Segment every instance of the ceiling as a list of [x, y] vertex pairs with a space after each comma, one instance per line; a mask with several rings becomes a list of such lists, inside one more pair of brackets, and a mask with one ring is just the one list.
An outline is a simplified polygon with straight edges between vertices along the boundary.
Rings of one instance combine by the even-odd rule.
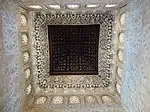
[[[84, 0], [84, 2], [81, 0], [23, 0], [18, 3], [19, 5], [29, 10], [29, 11], [23, 10], [25, 9], [20, 8], [21, 16], [21, 31], [22, 35], [25, 34], [29, 34], [29, 38], [30, 42], [35, 46], [28, 47], [29, 43], [25, 41], [22, 43], [27, 43], [23, 47], [24, 51], [23, 52], [23, 60], [26, 68], [24, 70], [27, 75], [26, 80], [26, 91], [27, 97], [26, 101], [28, 105], [28, 103], [30, 98], [32, 97], [31, 102], [29, 105], [37, 107], [40, 103], [40, 105], [52, 107], [54, 105], [58, 105], [58, 108], [62, 103], [63, 107], [65, 103], [66, 106], [74, 104], [88, 104], [89, 102], [93, 104], [120, 104], [120, 98], [122, 82], [121, 80], [123, 71], [123, 42], [119, 41], [118, 37], [119, 38], [124, 29], [124, 25], [121, 18], [124, 17], [125, 9], [119, 10], [116, 18], [114, 22], [116, 23], [114, 28], [120, 28], [120, 30], [113, 31], [114, 29], [110, 30], [112, 23], [110, 18], [113, 17], [108, 13], [114, 14], [113, 11], [103, 12], [94, 12], [93, 10], [108, 9], [115, 9], [120, 7], [126, 4], [126, 2], [122, 0], [117, 0], [113, 1], [109, 0]], [[49, 24], [73, 24], [82, 23], [95, 24], [96, 22], [100, 22], [99, 20], [103, 21], [103, 23], [100, 31], [104, 34], [103, 38], [106, 38], [101, 40], [101, 49], [105, 50], [99, 50], [106, 53], [99, 55], [99, 73], [104, 71], [110, 71], [113, 73], [109, 79], [109, 74], [101, 75], [104, 77], [86, 76], [56, 76], [58, 77], [53, 76], [49, 77], [46, 72], [49, 70], [48, 61], [49, 63], [49, 58], [47, 54], [49, 44], [45, 39], [47, 32], [46, 26]], [[29, 8], [30, 5], [38, 5], [42, 7], [40, 10], [46, 10], [50, 11], [50, 12], [44, 11], [40, 11], [28, 13], [31, 10], [38, 10], [36, 9]], [[110, 41], [109, 36], [105, 36], [109, 34], [108, 31], [115, 33], [116, 39], [110, 44], [106, 42]], [[48, 5], [60, 5], [62, 9], [56, 9], [44, 8]], [[71, 4], [76, 4], [81, 6], [77, 9], [70, 9], [65, 6], [70, 5]], [[88, 8], [85, 6], [89, 4], [99, 4], [100, 6], [96, 8]], [[117, 42], [110, 52], [105, 51], [107, 48], [109, 49], [113, 42]], [[104, 7], [108, 4], [116, 4], [117, 7], [109, 8]], [[111, 66], [104, 67], [108, 65], [104, 61], [105, 59], [108, 63], [110, 62], [106, 60], [111, 60]], [[107, 86], [104, 88], [98, 88], [97, 84], [101, 84]], [[115, 58], [108, 58], [112, 55], [105, 55], [108, 53], [112, 54], [112, 51]], [[35, 65], [33, 66], [29, 66], [31, 60]], [[58, 11], [63, 11], [66, 13], [57, 13]], [[32, 30], [25, 30], [27, 29], [33, 29], [33, 35], [31, 34]], [[29, 59], [31, 54], [32, 58], [33, 56], [32, 60]], [[88, 10], [92, 10], [91, 12], [85, 12]], [[21, 37], [27, 38], [28, 35]], [[51, 12], [53, 10], [56, 11], [56, 13]], [[111, 68], [110, 70], [104, 68]], [[111, 83], [108, 82], [110, 78]], [[71, 11], [73, 11], [76, 13], [72, 13]], [[78, 11], [82, 11], [79, 14]], [[39, 56], [41, 58], [35, 58]], [[70, 10], [71, 13], [68, 13]], [[32, 50], [32, 53], [29, 51]], [[102, 44], [106, 43], [108, 44]], [[84, 83], [87, 82], [87, 84]]]
[[[36, 10], [33, 8], [29, 8], [29, 6], [33, 5], [37, 5], [41, 6], [40, 11], [41, 9], [48, 10], [46, 9], [57, 10], [52, 8], [46, 7], [49, 5], [60, 5], [61, 8], [60, 9], [56, 9], [58, 10], [65, 11], [70, 9], [65, 6], [70, 5], [79, 5], [79, 8], [75, 9], [78, 10], [112, 10], [117, 9], [121, 7], [122, 7], [127, 4], [126, 1], [127, 0], [20, 0], [18, 3], [24, 8], [31, 10]], [[89, 8], [85, 6], [87, 5], [95, 5], [95, 4], [99, 6], [97, 7]], [[117, 6], [109, 8], [107, 6], [107, 8], [104, 6], [109, 5], [111, 5], [114, 4]], [[35, 9], [38, 10], [40, 9]]]
[[76, 4], [81, 4], [82, 5], [87, 4], [91, 4], [95, 3], [93, 4], [106, 3], [120, 3], [125, 1], [123, 0], [19, 0], [22, 2], [39, 3], [46, 3], [57, 4], [64, 5], [73, 4], [71, 3]]

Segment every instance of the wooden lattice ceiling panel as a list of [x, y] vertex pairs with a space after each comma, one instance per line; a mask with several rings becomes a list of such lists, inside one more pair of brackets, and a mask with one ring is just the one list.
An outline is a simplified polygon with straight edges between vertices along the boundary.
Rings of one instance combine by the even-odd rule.
[[97, 25], [49, 25], [48, 28], [49, 45], [50, 61], [50, 75], [98, 75], [98, 53], [99, 27], [101, 26]]

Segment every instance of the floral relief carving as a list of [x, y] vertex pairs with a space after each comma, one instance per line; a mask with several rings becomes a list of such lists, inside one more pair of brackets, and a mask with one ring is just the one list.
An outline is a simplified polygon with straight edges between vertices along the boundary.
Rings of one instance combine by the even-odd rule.
[[27, 20], [26, 16], [22, 14], [20, 18], [21, 18], [21, 25], [23, 26], [27, 26]]
[[[80, 12], [74, 13], [69, 12], [67, 13], [54, 13], [56, 14], [50, 13], [40, 13], [38, 12], [34, 14], [34, 36], [35, 40], [34, 47], [35, 53], [36, 71], [37, 69], [36, 76], [36, 82], [39, 86], [39, 87], [43, 89], [52, 88], [50, 89], [59, 88], [104, 88], [102, 89], [109, 87], [111, 83], [112, 72], [112, 68], [113, 52], [112, 45], [113, 31], [113, 27], [114, 17], [113, 12], [105, 12], [89, 13], [91, 12], [84, 13]], [[47, 25], [56, 25], [61, 25], [70, 24], [68, 25], [75, 24], [73, 25], [82, 24], [100, 24], [99, 48], [98, 53], [98, 63], [99, 63], [98, 67], [99, 75], [95, 76], [85, 76], [87, 75], [81, 76], [49, 76], [49, 54], [49, 46], [47, 33], [48, 33]]]
[[38, 98], [37, 97], [36, 104], [44, 104], [47, 99], [47, 98], [43, 96]]
[[21, 38], [21, 44], [23, 45], [27, 45], [28, 43], [28, 35], [26, 33], [22, 33]]

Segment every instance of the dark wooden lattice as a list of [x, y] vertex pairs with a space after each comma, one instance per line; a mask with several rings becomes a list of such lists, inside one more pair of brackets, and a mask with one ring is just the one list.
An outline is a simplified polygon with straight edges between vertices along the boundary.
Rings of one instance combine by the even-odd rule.
[[50, 75], [98, 75], [98, 50], [99, 32], [100, 26], [98, 25], [48, 25], [48, 33], [50, 49]]

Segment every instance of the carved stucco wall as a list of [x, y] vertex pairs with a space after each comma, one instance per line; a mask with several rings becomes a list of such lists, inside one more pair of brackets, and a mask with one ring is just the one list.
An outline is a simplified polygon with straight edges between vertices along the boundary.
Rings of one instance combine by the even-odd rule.
[[119, 105], [108, 105], [110, 106], [102, 105], [88, 105], [84, 106], [76, 105], [70, 105], [72, 106], [63, 107], [65, 106], [56, 108], [42, 107], [32, 108], [27, 112], [124, 112], [123, 108]]
[[[34, 96], [33, 96], [30, 94], [28, 96], [27, 104], [28, 104], [30, 108], [27, 109], [27, 111], [32, 112], [43, 111], [47, 112], [49, 109], [55, 111], [70, 111], [81, 111], [86, 112], [84, 111], [89, 111], [89, 109], [94, 112], [97, 111], [105, 111], [112, 112], [110, 111], [118, 112], [116, 111], [120, 112], [124, 111], [121, 105], [111, 105], [111, 107], [106, 104], [105, 103], [105, 107], [102, 103], [104, 102], [99, 100], [98, 105], [92, 104], [93, 106], [88, 108], [85, 106], [87, 103], [84, 99], [85, 96], [78, 94], [77, 97], [78, 98], [82, 101], [77, 105], [79, 105], [77, 109], [76, 106], [76, 104], [70, 104], [70, 102], [68, 102], [71, 96], [71, 94], [70, 94], [67, 96], [63, 96], [62, 93], [58, 94], [54, 93], [51, 97], [52, 92], [47, 93], [47, 91], [45, 92], [39, 91], [39, 88], [35, 89], [36, 85], [35, 87], [36, 84], [32, 84], [32, 89]], [[119, 36], [121, 32], [124, 33], [124, 25], [122, 25], [120, 24], [120, 20], [121, 14], [125, 13], [125, 12], [124, 8], [123, 10], [119, 11], [116, 18], [115, 24], [117, 24], [114, 34], [118, 37], [117, 41], [118, 39], [117, 45], [115, 41], [115, 47], [117, 47], [115, 55], [115, 57], [119, 60], [117, 50], [123, 50], [123, 42], [119, 40]], [[33, 22], [29, 21], [30, 22], [31, 30], [29, 31], [30, 33], [29, 38], [30, 42], [34, 43], [32, 35], [35, 33], [32, 33], [33, 28], [31, 24]], [[121, 85], [118, 88], [118, 90], [116, 86], [117, 96], [112, 95], [114, 96], [112, 97], [118, 97], [119, 100], [120, 98], [120, 93]], [[119, 76], [119, 73], [116, 80], [120, 83], [119, 84], [122, 84], [121, 80], [122, 72]], [[120, 66], [122, 69], [122, 61], [117, 61], [117, 62], [115, 61], [116, 66]], [[32, 80], [33, 77], [30, 77], [28, 81], [26, 82], [31, 83], [35, 83]], [[55, 97], [61, 97], [64, 99], [60, 100], [59, 98], [53, 102], [53, 99], [55, 99]], [[29, 101], [31, 97], [31, 96], [33, 97], [32, 98], [30, 102]], [[34, 72], [30, 74], [33, 76]], [[35, 66], [33, 62], [32, 61], [33, 65], [31, 66]], [[108, 101], [105, 102], [109, 102], [109, 100], [110, 99], [107, 99]], [[116, 71], [115, 73], [117, 74]], [[92, 95], [94, 94], [93, 92]], [[45, 108], [44, 110], [42, 109]], [[32, 16], [32, 12], [31, 14]], [[28, 17], [30, 18], [30, 16]], [[31, 15], [31, 19], [32, 17]], [[31, 49], [31, 46], [30, 47]], [[71, 106], [72, 105], [74, 106]], [[83, 108], [80, 108], [81, 107]]]
[[4, 112], [21, 112], [21, 96], [24, 96], [21, 93], [23, 89], [20, 88], [21, 83], [21, 63], [20, 58], [19, 33], [19, 6], [14, 3], [10, 1], [4, 1], [4, 3], [0, 4], [0, 15], [2, 18], [2, 35], [1, 35], [3, 38], [3, 58], [4, 64], [1, 63], [0, 65], [3, 67], [5, 67], [4, 78], [0, 77], [1, 78], [3, 79], [3, 87], [4, 91], [3, 102], [4, 108], [2, 107]]
[[[127, 25], [126, 27], [127, 29], [125, 41], [125, 70], [124, 75], [125, 73], [122, 95], [122, 103], [124, 106], [126, 110], [126, 112], [149, 112], [150, 108], [149, 107], [150, 97], [149, 99], [150, 87], [148, 82], [150, 79], [150, 75], [149, 77], [150, 70], [150, 66], [149, 68], [150, 62], [150, 32], [149, 34], [150, 26], [150, 12], [149, 14], [150, 9], [150, 5], [149, 0], [136, 0], [129, 4], [128, 6], [127, 21]], [[18, 37], [19, 33], [19, 29], [18, 9], [16, 5], [12, 3], [13, 4], [7, 4], [7, 7], [3, 7], [6, 9], [0, 12], [1, 17], [2, 15], [3, 27], [4, 49], [4, 57], [6, 68], [5, 77], [5, 81], [4, 85], [6, 85], [5, 90], [5, 107], [4, 111], [7, 112], [21, 112], [20, 107], [21, 106], [20, 101], [20, 95], [21, 91], [20, 86], [20, 58], [19, 41]], [[110, 111], [111, 112], [114, 108], [115, 107], [110, 108], [106, 107], [107, 108], [102, 108], [106, 111]], [[95, 111], [100, 110], [99, 108], [95, 108], [97, 109], [92, 111]], [[89, 111], [87, 107], [86, 111]], [[76, 111], [79, 109], [75, 109]], [[35, 111], [37, 110], [32, 110]]]
[[[24, 30], [25, 26], [22, 30], [22, 27], [20, 27], [20, 15], [18, 5], [9, 2], [2, 5], [2, 9], [0, 13], [2, 17], [3, 26], [2, 31], [2, 35], [4, 39], [3, 41], [4, 45], [4, 58], [5, 64], [3, 67], [5, 66], [6, 71], [5, 73], [4, 82], [5, 88], [4, 86], [5, 91], [4, 102], [4, 112], [22, 112], [21, 108], [22, 100], [23, 96], [27, 93], [23, 90], [25, 90], [25, 88], [20, 88], [22, 87], [29, 82], [25, 83], [23, 74], [22, 73], [24, 66], [22, 62], [22, 59], [20, 58], [22, 54], [21, 51], [23, 52], [26, 49], [22, 49], [22, 47], [20, 44], [20, 36], [22, 32], [26, 32], [26, 30]], [[82, 108], [71, 107], [67, 108], [63, 104], [63, 108], [59, 109], [56, 110], [59, 111], [85, 111], [83, 112], [88, 111], [90, 110], [94, 112], [95, 111], [119, 111], [119, 112], [123, 111], [122, 107], [119, 105], [113, 105], [110, 107], [104, 106], [104, 107], [100, 105], [89, 108], [86, 107]], [[33, 97], [31, 93], [30, 96], [30, 97], [26, 98], [26, 102], [28, 102], [30, 98]], [[34, 111], [35, 110], [31, 111], [34, 112]], [[23, 69], [22, 67], [23, 65]]]
[[0, 111], [2, 111], [4, 106], [3, 103], [4, 99], [3, 101], [4, 93], [4, 79], [3, 81], [4, 77], [4, 73], [5, 71], [4, 66], [3, 53], [3, 43], [2, 30], [2, 19], [0, 15], [0, 64], [1, 62], [0, 67]]
[[[23, 97], [26, 93], [24, 91], [25, 89], [20, 87], [23, 87], [25, 83], [23, 74], [22, 73], [22, 68], [23, 62], [22, 64], [22, 59], [20, 58], [22, 54], [21, 55], [22, 48], [20, 44], [20, 30], [22, 30], [22, 28], [20, 28], [20, 16], [19, 9], [18, 5], [17, 5], [12, 2], [7, 3], [6, 1], [6, 3], [1, 5], [0, 15], [2, 16], [2, 24], [3, 22], [2, 28], [2, 32], [4, 47], [4, 51], [3, 53], [4, 57], [2, 60], [4, 61], [4, 65], [1, 64], [5, 69], [6, 70], [4, 76], [5, 74], [4, 81], [4, 94], [5, 92], [4, 99], [4, 103], [2, 100], [2, 102], [4, 105], [4, 112], [22, 112], [21, 108]], [[96, 111], [110, 111], [108, 112], [115, 111], [119, 111], [119, 112], [123, 111], [122, 107], [119, 105], [112, 105], [111, 107], [99, 105], [93, 107], [87, 108], [88, 107], [80, 108], [72, 107], [66, 108], [63, 104], [63, 108], [59, 109], [56, 110], [59, 111], [67, 111], [81, 111], [85, 112], [90, 110], [91, 111], [95, 112]], [[37, 110], [33, 110], [32, 112], [36, 111]], [[24, 33], [24, 28], [23, 31]], [[28, 99], [31, 97], [27, 98]]]
[[125, 73], [122, 95], [122, 102], [126, 110], [126, 112], [149, 112], [150, 110], [150, 83], [149, 85], [150, 77], [150, 1], [148, 0], [133, 0], [128, 6], [127, 16], [126, 27], [125, 46], [125, 56], [124, 75]]

